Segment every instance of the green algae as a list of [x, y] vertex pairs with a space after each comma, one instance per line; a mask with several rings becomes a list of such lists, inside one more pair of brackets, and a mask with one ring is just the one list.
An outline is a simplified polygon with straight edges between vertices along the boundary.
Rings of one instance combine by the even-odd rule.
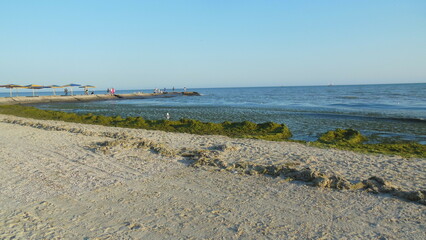
[[344, 150], [348, 150], [365, 153], [372, 153], [393, 155], [397, 155], [405, 157], [417, 157], [426, 158], [426, 146], [418, 143], [412, 142], [394, 142], [390, 141], [385, 143], [363, 143], [368, 139], [358, 131], [351, 129], [335, 129], [337, 130], [327, 132], [319, 137], [317, 141], [308, 143], [308, 145], [313, 146], [327, 148], [335, 148]]
[[404, 157], [415, 157], [426, 158], [426, 145], [413, 142], [393, 142], [389, 141], [385, 143], [364, 143], [368, 139], [355, 130], [351, 129], [338, 129], [326, 133], [319, 137], [317, 141], [307, 143], [302, 141], [292, 140], [288, 139], [292, 136], [290, 129], [285, 125], [271, 122], [257, 124], [249, 121], [237, 122], [231, 122], [227, 121], [220, 123], [203, 122], [192, 119], [183, 119], [175, 121], [165, 120], [148, 120], [141, 117], [131, 117], [123, 118], [120, 116], [107, 116], [90, 114], [79, 114], [56, 111], [41, 110], [33, 107], [18, 105], [2, 105], [0, 108], [0, 114], [7, 114], [22, 117], [46, 120], [57, 120], [71, 122], [108, 126], [156, 130], [204, 135], [223, 135], [238, 138], [246, 138], [259, 139], [273, 141], [290, 141], [304, 143], [310, 146], [325, 148], [334, 148], [366, 153], [396, 155]]
[[340, 145], [345, 144], [359, 144], [366, 141], [367, 139], [366, 137], [362, 135], [359, 131], [352, 129], [339, 129], [339, 128], [333, 131], [329, 131], [319, 137], [317, 141], [321, 143], [330, 144], [336, 144]]
[[91, 113], [87, 114], [79, 114], [55, 111], [42, 110], [33, 107], [18, 105], [4, 105], [0, 107], [0, 113], [30, 118], [46, 120], [58, 120], [70, 122], [101, 125], [108, 126], [157, 130], [205, 135], [223, 135], [232, 137], [249, 138], [272, 140], [280, 141], [288, 139], [293, 135], [285, 124], [270, 123], [272, 122], [259, 124], [247, 121], [239, 122], [227, 122], [219, 123], [203, 122], [191, 119], [182, 119], [177, 121], [165, 120], [147, 120], [141, 117], [131, 117], [123, 118], [120, 116], [110, 116], [95, 115]]

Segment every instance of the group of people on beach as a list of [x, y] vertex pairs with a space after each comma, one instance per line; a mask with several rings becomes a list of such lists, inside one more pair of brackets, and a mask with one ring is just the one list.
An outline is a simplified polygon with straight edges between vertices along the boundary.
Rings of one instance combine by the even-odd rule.
[[[165, 88], [162, 90], [158, 88], [155, 88], [154, 91], [154, 93], [166, 93], [167, 91], [167, 89]], [[186, 93], [187, 89], [185, 86], [183, 89], [184, 93], [185, 91]], [[175, 87], [173, 87], [172, 90], [172, 92], [175, 92]]]
[[108, 88], [107, 90], [107, 94], [111, 95], [115, 95], [116, 90], [114, 89], [116, 88]]
[[[89, 95], [89, 91], [88, 88], [84, 88], [84, 93], [85, 95]], [[91, 90], [90, 95], [94, 95], [94, 91], [92, 91]]]
[[[69, 91], [68, 88], [64, 88], [64, 95], [67, 96], [68, 96]], [[89, 92], [88, 88], [84, 88], [84, 95], [89, 95]], [[94, 91], [91, 91], [90, 94], [93, 95], [94, 95]], [[72, 93], [71, 95], [73, 95]]]
[[154, 91], [154, 93], [165, 93], [166, 92], [166, 88], [163, 89], [165, 90], [158, 89], [160, 88], [155, 88]]

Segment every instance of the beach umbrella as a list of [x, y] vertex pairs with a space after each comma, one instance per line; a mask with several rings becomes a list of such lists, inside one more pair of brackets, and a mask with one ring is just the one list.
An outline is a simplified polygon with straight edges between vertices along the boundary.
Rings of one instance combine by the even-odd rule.
[[73, 95], [73, 87], [78, 87], [83, 85], [72, 83], [67, 85], [61, 86], [64, 87], [70, 87], [71, 91], [71, 95]]
[[[8, 85], [0, 85], [0, 88], [8, 88]], [[12, 91], [10, 87], [10, 97], [12, 97]]]
[[12, 97], [12, 89], [17, 88], [25, 88], [24, 86], [15, 84], [9, 84], [5, 85], [0, 85], [0, 87], [9, 88], [10, 90], [10, 97]]
[[83, 86], [78, 87], [80, 88], [84, 88], [85, 92], [87, 92], [85, 91], [89, 88], [97, 88], [95, 86], [91, 85], [85, 85]]
[[80, 88], [97, 88], [95, 86], [91, 85], [85, 85], [83, 86], [78, 87]]
[[74, 87], [83, 86], [80, 84], [76, 84], [72, 83], [70, 84], [62, 86], [65, 87]]
[[56, 85], [50, 85], [46, 87], [52, 88], [54, 94], [56, 97], [56, 93], [55, 89], [58, 88], [64, 88], [62, 86]]
[[32, 89], [33, 91], [33, 98], [35, 95], [35, 89], [40, 89], [45, 88], [45, 86], [33, 84], [28, 85], [24, 86], [25, 88]]

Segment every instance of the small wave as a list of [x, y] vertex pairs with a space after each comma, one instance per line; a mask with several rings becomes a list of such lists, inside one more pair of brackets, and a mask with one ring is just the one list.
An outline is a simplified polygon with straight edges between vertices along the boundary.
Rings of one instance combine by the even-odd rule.
[[329, 106], [337, 107], [341, 107], [358, 108], [366, 108], [385, 109], [391, 109], [398, 108], [398, 107], [394, 105], [384, 104], [363, 103], [345, 103], [347, 104], [341, 103], [337, 103], [335, 104], [329, 104]]
[[390, 118], [386, 118], [390, 120], [401, 121], [409, 122], [422, 123], [426, 123], [426, 119], [424, 118], [411, 118], [395, 117], [388, 117]]
[[339, 119], [360, 119], [358, 120], [367, 119], [371, 120], [388, 121], [398, 121], [402, 122], [419, 123], [426, 123], [426, 119], [421, 117], [417, 118], [415, 117], [398, 117], [374, 115], [369, 115], [345, 113], [340, 113], [322, 112], [300, 111], [296, 111], [300, 114], [307, 116], [320, 116], [324, 118]]
[[345, 99], [361, 99], [359, 97], [355, 96], [340, 96], [342, 97], [338, 97], [336, 98]]

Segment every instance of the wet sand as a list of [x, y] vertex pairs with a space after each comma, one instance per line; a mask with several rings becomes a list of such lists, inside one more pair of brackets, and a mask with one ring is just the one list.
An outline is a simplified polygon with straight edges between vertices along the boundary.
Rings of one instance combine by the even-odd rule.
[[426, 159], [405, 159], [397, 156], [369, 155], [337, 150], [312, 148], [298, 143], [278, 142], [244, 139], [236, 139], [220, 136], [204, 136], [143, 130], [117, 128], [52, 121], [43, 121], [0, 115], [0, 239], [227, 239], [426, 239], [426, 206], [386, 194], [374, 194], [362, 190], [352, 191], [313, 187], [302, 181], [289, 181], [285, 178], [262, 175], [251, 175], [230, 171], [222, 171], [212, 166], [192, 167], [193, 159], [181, 152], [205, 152], [229, 164], [241, 161], [254, 164], [277, 165], [282, 164], [296, 167], [300, 169], [308, 168], [354, 181], [366, 179], [372, 176], [380, 177], [407, 191], [426, 189]]

